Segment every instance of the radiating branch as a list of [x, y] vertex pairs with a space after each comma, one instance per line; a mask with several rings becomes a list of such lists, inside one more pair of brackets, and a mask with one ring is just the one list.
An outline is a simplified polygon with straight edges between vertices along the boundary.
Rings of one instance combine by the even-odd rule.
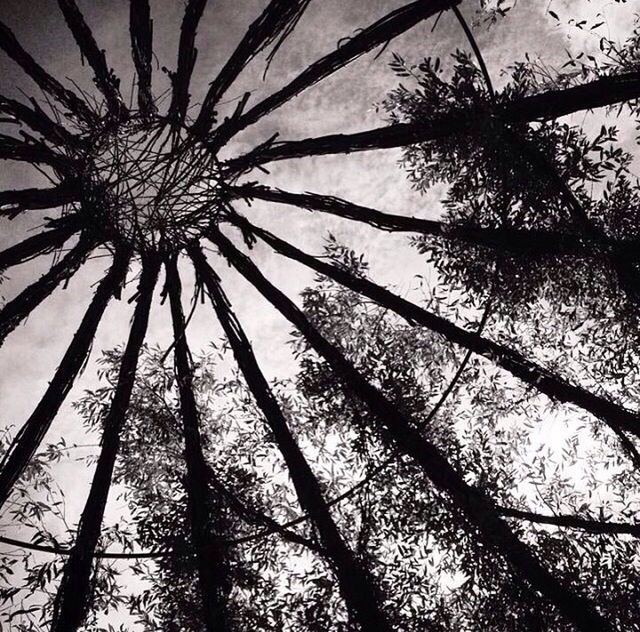
[[11, 30], [4, 23], [0, 22], [0, 48], [33, 79], [42, 90], [50, 95], [67, 109], [71, 115], [82, 120], [87, 123], [93, 123], [97, 122], [97, 116], [89, 107], [85, 101], [81, 99], [71, 91], [67, 89], [35, 61], [20, 44]]
[[366, 404], [392, 439], [395, 447], [415, 460], [435, 486], [447, 495], [475, 529], [484, 543], [504, 557], [512, 567], [532, 588], [540, 593], [556, 606], [560, 613], [578, 629], [587, 632], [598, 630], [613, 632], [614, 628], [597, 610], [589, 600], [557, 578], [541, 564], [535, 553], [515, 535], [510, 526], [501, 518], [493, 501], [480, 490], [466, 483], [463, 476], [454, 469], [441, 451], [416, 430], [414, 420], [395, 406], [353, 366], [340, 350], [323, 337], [294, 303], [264, 277], [258, 268], [223, 235], [217, 227], [213, 227], [209, 236], [229, 262], [288, 320], [297, 328], [311, 346], [327, 363], [348, 389]]
[[284, 104], [308, 88], [321, 81], [378, 46], [386, 43], [405, 32], [420, 22], [458, 3], [461, 0], [418, 0], [389, 13], [382, 18], [351, 37], [334, 51], [321, 58], [312, 64], [284, 87], [253, 107], [244, 114], [224, 122], [211, 136], [211, 145], [217, 149], [226, 143], [232, 136]]
[[177, 71], [171, 76], [173, 88], [172, 97], [167, 118], [177, 124], [181, 124], [185, 119], [190, 97], [189, 90], [190, 83], [197, 56], [197, 50], [194, 45], [198, 26], [208, 0], [187, 0], [184, 17], [182, 23], [179, 44]]
[[105, 509], [112, 480], [113, 471], [120, 443], [120, 436], [126, 417], [134, 384], [138, 360], [147, 330], [150, 309], [159, 267], [154, 261], [144, 261], [139, 286], [139, 292], [129, 337], [122, 357], [117, 383], [109, 409], [104, 419], [101, 448], [88, 497], [81, 516], [72, 553], [65, 565], [54, 603], [51, 632], [76, 632], [83, 624], [90, 605], [92, 588], [91, 576], [95, 549], [99, 539]]
[[640, 241], [634, 239], [616, 241], [607, 247], [582, 235], [542, 229], [516, 228], [487, 228], [479, 226], [449, 223], [409, 216], [398, 215], [355, 204], [340, 198], [312, 193], [294, 193], [253, 183], [230, 187], [230, 194], [250, 201], [256, 199], [293, 206], [310, 211], [317, 211], [364, 223], [381, 230], [392, 232], [412, 232], [450, 240], [458, 240], [473, 245], [492, 249], [515, 256], [574, 255], [595, 256], [602, 251], [614, 250], [629, 258], [638, 252]]
[[13, 486], [21, 476], [45, 435], [87, 359], [99, 324], [110, 299], [118, 293], [127, 273], [129, 258], [128, 254], [118, 252], [110, 269], [98, 286], [91, 302], [74, 336], [42, 398], [29, 418], [19, 431], [11, 445], [6, 451], [0, 464], [0, 510], [9, 496]]
[[12, 218], [16, 216], [25, 210], [32, 210], [56, 208], [73, 202], [78, 199], [78, 193], [71, 187], [64, 185], [59, 185], [54, 187], [45, 189], [35, 188], [16, 190], [10, 190], [0, 191], [0, 216]]
[[156, 109], [151, 90], [152, 75], [153, 35], [153, 22], [150, 15], [149, 0], [130, 0], [130, 33], [133, 59], [137, 74], [138, 102], [138, 107], [143, 116], [147, 117], [154, 113]]
[[29, 143], [18, 140], [10, 136], [4, 134], [0, 134], [0, 160], [11, 160], [39, 164], [46, 164], [63, 173], [72, 171], [76, 163], [72, 159], [65, 155], [54, 151], [42, 143], [31, 142]]
[[38, 107], [36, 101], [32, 100], [33, 109], [15, 100], [0, 95], [0, 112], [4, 113], [12, 117], [21, 124], [26, 125], [36, 132], [42, 135], [44, 139], [57, 145], [74, 147], [78, 145], [79, 139], [58, 123], [52, 120], [42, 109]]
[[396, 313], [412, 325], [421, 325], [441, 335], [451, 342], [485, 357], [535, 389], [553, 400], [572, 404], [579, 407], [600, 419], [613, 428], [621, 428], [640, 438], [640, 415], [622, 406], [571, 383], [560, 376], [538, 365], [515, 350], [463, 329], [446, 319], [394, 294], [388, 290], [364, 278], [355, 276], [348, 271], [305, 253], [270, 233], [253, 225], [244, 218], [234, 217], [232, 221], [244, 230], [262, 239], [279, 253], [304, 265]]
[[80, 229], [80, 223], [73, 217], [52, 222], [52, 228], [34, 235], [0, 252], [0, 273], [11, 267], [22, 263], [38, 256], [49, 253], [59, 248], [75, 233]]
[[195, 135], [204, 136], [209, 132], [215, 120], [215, 108], [224, 94], [247, 64], [264, 49], [275, 41], [279, 36], [286, 37], [295, 26], [308, 4], [310, 0], [271, 0], [263, 12], [250, 26], [241, 42], [229, 58], [218, 75], [210, 86], [199, 115], [191, 130]]
[[[353, 134], [334, 134], [295, 141], [272, 143], [268, 146], [248, 153], [227, 163], [230, 170], [241, 171], [273, 161], [319, 155], [338, 154], [399, 147], [441, 139], [457, 134], [468, 134], [488, 124], [486, 117], [473, 112], [462, 114], [456, 112], [426, 121], [393, 124]], [[575, 112], [616, 105], [640, 97], [640, 73], [629, 73], [596, 80], [582, 86], [549, 91], [509, 102], [496, 106], [491, 116], [495, 119], [494, 123], [505, 123], [528, 122], [553, 119]]]
[[325, 502], [319, 482], [303, 454], [270, 387], [257, 362], [251, 345], [220, 285], [219, 279], [198, 248], [193, 247], [190, 251], [197, 273], [207, 289], [216, 313], [228, 339], [236, 361], [255, 400], [262, 413], [286, 464], [302, 510], [311, 515], [330, 563], [337, 577], [340, 591], [349, 611], [353, 613], [362, 630], [373, 631], [392, 630], [381, 609], [379, 592], [371, 575], [355, 558], [353, 553], [346, 544]]
[[186, 467], [186, 488], [192, 544], [196, 551], [199, 585], [202, 603], [203, 622], [208, 632], [223, 632], [230, 629], [227, 601], [231, 588], [228, 564], [219, 542], [220, 538], [214, 529], [215, 520], [208, 483], [208, 470], [203, 451], [200, 430], [200, 418], [193, 390], [192, 368], [186, 334], [186, 324], [181, 301], [181, 286], [176, 259], [172, 257], [165, 262], [167, 275], [166, 284], [170, 302], [174, 335], [174, 350], [177, 382], [180, 395], [180, 408], [183, 425]]
[[58, 0], [59, 5], [68, 26], [80, 50], [82, 57], [86, 58], [93, 71], [96, 85], [104, 96], [110, 113], [117, 118], [125, 118], [128, 113], [119, 90], [120, 81], [115, 76], [113, 70], [108, 67], [104, 51], [100, 49], [91, 31], [77, 5], [75, 0]]
[[91, 238], [81, 235], [79, 242], [57, 263], [37, 281], [28, 287], [16, 297], [5, 304], [0, 311], [0, 344], [1, 346], [8, 334], [12, 331], [44, 300], [55, 290], [59, 283], [73, 275], [94, 247], [95, 243]]

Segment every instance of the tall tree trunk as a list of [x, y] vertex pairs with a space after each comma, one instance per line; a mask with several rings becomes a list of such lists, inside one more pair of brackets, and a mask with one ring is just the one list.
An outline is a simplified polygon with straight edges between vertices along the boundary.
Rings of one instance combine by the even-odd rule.
[[238, 250], [217, 228], [213, 227], [210, 234], [211, 239], [233, 266], [269, 300], [302, 334], [311, 346], [329, 365], [345, 386], [367, 405], [392, 437], [395, 447], [415, 460], [435, 486], [445, 493], [477, 531], [484, 543], [503, 556], [510, 564], [516, 573], [557, 607], [560, 612], [580, 630], [587, 632], [613, 632], [614, 628], [597, 610], [589, 600], [558, 579], [544, 567], [529, 547], [518, 539], [509, 526], [501, 517], [493, 501], [481, 491], [467, 484], [436, 446], [429, 442], [415, 429], [412, 420], [394, 406], [377, 388], [370, 384], [348, 360], [313, 327], [299, 308], [265, 278], [249, 258]]
[[100, 283], [75, 335], [72, 340], [42, 398], [29, 418], [19, 431], [0, 463], [0, 510], [9, 496], [13, 486], [20, 477], [40, 444], [79, 373], [86, 362], [99, 324], [111, 297], [117, 294], [127, 274], [129, 255], [121, 252], [116, 254], [112, 267]]
[[249, 341], [234, 313], [229, 302], [220, 285], [217, 276], [199, 249], [194, 247], [190, 252], [198, 273], [206, 287], [219, 320], [226, 334], [239, 367], [255, 400], [262, 412], [288, 468], [302, 510], [308, 513], [317, 529], [328, 560], [337, 576], [340, 592], [351, 615], [363, 631], [375, 632], [392, 630], [380, 606], [381, 596], [373, 578], [347, 545], [334, 521], [323, 497], [321, 487], [289, 428], [285, 417], [258, 364]]
[[73, 274], [89, 254], [95, 244], [91, 239], [81, 235], [79, 242], [57, 263], [37, 281], [28, 287], [16, 297], [4, 305], [0, 312], [0, 344], [1, 346], [8, 334], [12, 331], [45, 299], [51, 294], [62, 280], [67, 279]]
[[165, 264], [167, 275], [166, 285], [170, 302], [174, 335], [174, 346], [176, 373], [180, 396], [180, 408], [184, 432], [186, 469], [186, 486], [192, 543], [196, 552], [200, 593], [202, 598], [202, 613], [207, 632], [223, 632], [230, 629], [227, 601], [231, 589], [226, 558], [213, 525], [215, 518], [212, 513], [208, 483], [208, 470], [203, 452], [199, 425], [199, 415], [193, 391], [192, 369], [186, 334], [186, 325], [181, 300], [181, 286], [176, 259], [171, 257]]
[[241, 116], [229, 120], [216, 129], [211, 137], [211, 147], [220, 148], [234, 135], [284, 104], [299, 94], [378, 46], [386, 43], [405, 32], [420, 22], [460, 2], [460, 0], [417, 0], [391, 12], [350, 38], [335, 50], [313, 63], [288, 84], [253, 107]]
[[130, 0], [130, 31], [132, 55], [137, 74], [138, 94], [138, 107], [143, 116], [148, 117], [156, 111], [151, 89], [152, 84], [153, 22], [150, 16], [149, 0]]
[[137, 364], [146, 333], [150, 309], [159, 266], [155, 261], [146, 261], [143, 265], [139, 286], [139, 293], [128, 341], [121, 362], [117, 383], [111, 404], [103, 425], [102, 445], [88, 497], [79, 524], [75, 544], [65, 565], [54, 604], [51, 632], [74, 632], [82, 626], [90, 606], [92, 586], [91, 571], [112, 479], [112, 475], [119, 447], [121, 431], [125, 420], [135, 379]]

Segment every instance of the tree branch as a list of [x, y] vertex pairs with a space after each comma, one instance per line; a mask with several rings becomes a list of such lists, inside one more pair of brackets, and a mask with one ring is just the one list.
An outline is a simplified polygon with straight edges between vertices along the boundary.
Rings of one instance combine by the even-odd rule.
[[149, 0], [130, 0], [130, 33], [133, 59], [138, 79], [138, 107], [143, 116], [148, 117], [154, 113], [156, 109], [151, 90], [152, 74], [152, 64], [153, 22], [150, 16]]
[[219, 536], [214, 529], [215, 520], [208, 483], [208, 470], [203, 452], [200, 431], [200, 417], [193, 392], [192, 369], [186, 335], [186, 325], [181, 300], [181, 286], [176, 259], [172, 257], [165, 262], [166, 274], [166, 285], [170, 302], [174, 335], [174, 349], [177, 381], [180, 395], [180, 410], [183, 424], [186, 466], [186, 486], [192, 544], [196, 551], [200, 594], [202, 601], [202, 615], [207, 632], [222, 632], [229, 629], [228, 597], [231, 589], [228, 564], [220, 545]]
[[94, 73], [96, 85], [104, 96], [110, 113], [117, 119], [126, 118], [128, 112], [120, 94], [119, 87], [120, 81], [115, 76], [112, 69], [108, 67], [104, 51], [99, 48], [94, 38], [91, 30], [77, 6], [75, 0], [57, 0], [67, 24], [79, 48], [83, 58], [86, 58]]
[[331, 562], [337, 577], [341, 594], [349, 610], [353, 613], [361, 628], [368, 631], [392, 630], [380, 607], [379, 591], [368, 571], [357, 562], [353, 553], [346, 544], [324, 500], [320, 484], [299, 447], [289, 427], [285, 417], [271, 389], [258, 364], [249, 341], [234, 313], [230, 304], [220, 285], [219, 279], [207, 262], [201, 250], [193, 246], [189, 251], [199, 276], [206, 287], [219, 320], [228, 339], [238, 365], [256, 402], [263, 414], [286, 464], [298, 498], [301, 508], [311, 516], [326, 552], [325, 557]]
[[119, 251], [115, 256], [112, 267], [100, 283], [75, 335], [72, 340], [42, 398], [29, 418], [22, 427], [5, 453], [0, 464], [0, 510], [8, 497], [14, 484], [21, 476], [45, 435], [87, 359], [99, 324], [110, 300], [118, 291], [125, 278], [128, 269], [129, 255]]
[[215, 108], [221, 98], [247, 64], [265, 48], [275, 41], [281, 33], [285, 38], [293, 28], [305, 10], [310, 0], [271, 0], [261, 15], [250, 26], [242, 40], [225, 64], [221, 71], [211, 84], [202, 106], [200, 113], [191, 130], [196, 136], [206, 136], [215, 120]]
[[51, 632], [75, 632], [82, 626], [91, 602], [91, 573], [94, 554], [99, 537], [105, 509], [112, 480], [113, 469], [119, 448], [121, 431], [125, 420], [133, 388], [139, 355], [145, 338], [153, 294], [159, 267], [156, 262], [146, 261], [143, 265], [139, 286], [139, 293], [129, 336], [121, 362], [117, 383], [109, 410], [103, 422], [102, 446], [87, 500], [79, 522], [75, 544], [65, 566], [54, 603]]
[[216, 129], [210, 139], [211, 146], [217, 149], [224, 145], [232, 136], [284, 104], [299, 94], [378, 46], [386, 43], [408, 30], [420, 22], [460, 2], [460, 0], [418, 0], [391, 12], [379, 20], [359, 32], [332, 52], [321, 58], [312, 64], [284, 87], [253, 107], [243, 115], [226, 121]]

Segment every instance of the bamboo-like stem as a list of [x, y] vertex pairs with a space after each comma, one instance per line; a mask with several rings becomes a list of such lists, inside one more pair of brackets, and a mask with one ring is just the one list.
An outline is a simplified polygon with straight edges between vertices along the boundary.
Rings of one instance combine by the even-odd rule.
[[128, 113], [119, 91], [119, 81], [108, 66], [104, 51], [100, 49], [88, 25], [74, 0], [58, 0], [59, 7], [83, 57], [86, 58], [94, 73], [95, 83], [104, 96], [110, 113], [117, 118], [125, 118]]
[[201, 250], [195, 247], [189, 251], [200, 278], [206, 286], [214, 308], [227, 337], [237, 363], [254, 398], [263, 415], [286, 464], [302, 510], [311, 515], [326, 553], [326, 557], [331, 564], [337, 578], [341, 594], [349, 611], [362, 630], [373, 631], [392, 630], [381, 609], [379, 591], [371, 575], [357, 560], [345, 542], [327, 507], [320, 485], [299, 446], [272, 391], [257, 362], [251, 345], [220, 285], [219, 279], [206, 260]]
[[227, 601], [231, 587], [228, 572], [228, 565], [213, 526], [214, 519], [208, 485], [208, 469], [203, 452], [200, 431], [200, 419], [193, 390], [193, 380], [189, 349], [186, 336], [186, 324], [181, 301], [181, 285], [176, 259], [172, 257], [165, 262], [167, 276], [166, 287], [169, 295], [174, 335], [174, 349], [177, 381], [180, 397], [180, 408], [184, 433], [186, 469], [186, 488], [192, 544], [196, 551], [199, 585], [202, 602], [202, 618], [207, 632], [223, 632], [230, 629]]
[[0, 48], [33, 79], [42, 90], [50, 95], [66, 108], [71, 115], [93, 125], [98, 120], [96, 114], [88, 107], [87, 103], [65, 87], [39, 65], [20, 44], [11, 30], [6, 24], [0, 21]]
[[381, 230], [391, 232], [412, 232], [444, 239], [461, 241], [473, 245], [492, 249], [515, 256], [577, 255], [591, 257], [615, 251], [625, 258], [631, 259], [637, 255], [640, 244], [640, 240], [635, 239], [610, 241], [607, 246], [584, 235], [542, 229], [516, 228], [488, 228], [471, 225], [455, 224], [409, 216], [398, 215], [355, 204], [340, 198], [312, 193], [294, 193], [262, 185], [250, 183], [230, 187], [230, 194], [249, 201], [256, 199], [293, 206], [310, 211], [317, 211], [360, 222]]
[[195, 135], [204, 136], [209, 132], [215, 120], [215, 108], [224, 94], [247, 64], [281, 34], [286, 37], [295, 25], [311, 0], [271, 0], [263, 12], [249, 27], [245, 35], [210, 86], [197, 119], [191, 129]]
[[32, 102], [33, 109], [15, 100], [0, 95], [0, 112], [7, 114], [12, 117], [22, 124], [26, 125], [43, 136], [44, 139], [56, 145], [73, 147], [78, 145], [79, 139], [72, 134], [62, 126], [50, 118], [42, 109], [38, 107], [34, 99]]
[[10, 190], [0, 191], [0, 216], [4, 216], [12, 218], [19, 214], [24, 210], [29, 210], [46, 209], [59, 207], [77, 200], [79, 194], [69, 186], [61, 185], [45, 189], [35, 188], [16, 190]]
[[125, 278], [128, 269], [129, 255], [123, 252], [117, 252], [112, 266], [100, 283], [77, 331], [74, 336], [42, 398], [29, 418], [22, 427], [10, 447], [5, 453], [0, 464], [0, 510], [8, 497], [14, 484], [20, 477], [40, 444], [78, 375], [87, 361], [99, 323], [112, 296], [116, 295]]
[[112, 479], [113, 470], [119, 447], [121, 431], [125, 420], [135, 379], [137, 364], [146, 333], [153, 294], [159, 267], [156, 262], [144, 262], [139, 287], [139, 293], [129, 336], [121, 362], [118, 379], [109, 410], [103, 424], [102, 446], [89, 493], [79, 524], [75, 543], [72, 552], [65, 565], [54, 604], [51, 632], [75, 632], [82, 626], [91, 602], [91, 574], [96, 546], [99, 539], [101, 527]]
[[[457, 134], [469, 134], [482, 125], [486, 125], [486, 117], [471, 112], [466, 114], [455, 113], [440, 116], [436, 120], [392, 124], [353, 134], [334, 134], [288, 142], [273, 143], [227, 162], [228, 168], [233, 171], [241, 171], [273, 161], [319, 155], [341, 154], [354, 152], [401, 147], [441, 139]], [[491, 113], [496, 122], [504, 124], [554, 119], [575, 112], [614, 105], [640, 97], [640, 73], [627, 73], [590, 82], [582, 86], [550, 91], [495, 106]]]
[[62, 246], [73, 234], [79, 230], [79, 222], [73, 220], [52, 223], [52, 229], [44, 231], [26, 239], [0, 252], [0, 273], [8, 268], [22, 263], [30, 259], [50, 252]]
[[554, 400], [572, 404], [579, 407], [605, 422], [609, 427], [622, 429], [640, 438], [640, 419], [638, 414], [610, 400], [592, 393], [581, 387], [570, 383], [560, 376], [538, 365], [513, 349], [463, 329], [442, 317], [404, 299], [366, 279], [352, 275], [347, 271], [303, 252], [272, 234], [254, 225], [244, 218], [236, 216], [231, 220], [244, 230], [260, 238], [267, 243], [277, 252], [308, 267], [396, 313], [412, 325], [421, 325], [441, 335], [451, 342], [484, 357], [504, 369], [530, 386]]
[[57, 263], [39, 279], [24, 290], [16, 297], [4, 305], [0, 311], [0, 344], [1, 346], [8, 334], [16, 328], [36, 307], [54, 291], [58, 284], [72, 275], [86, 258], [96, 244], [92, 239], [81, 235], [79, 242]]
[[197, 50], [194, 45], [198, 26], [208, 0], [188, 0], [185, 8], [185, 12], [181, 28], [179, 44], [177, 70], [171, 77], [173, 86], [172, 99], [169, 107], [168, 118], [177, 125], [181, 124], [185, 119], [190, 100], [189, 87], [197, 56]]
[[367, 405], [386, 429], [398, 449], [415, 460], [436, 487], [445, 493], [477, 531], [483, 542], [505, 558], [519, 575], [557, 607], [560, 612], [580, 630], [591, 632], [598, 630], [613, 632], [613, 626], [597, 610], [589, 600], [557, 578], [543, 566], [533, 551], [516, 536], [510, 527], [501, 517], [493, 501], [480, 490], [467, 484], [437, 447], [425, 439], [415, 428], [412, 419], [396, 408], [375, 386], [371, 385], [337, 348], [330, 343], [317, 331], [298, 307], [266, 279], [249, 258], [238, 250], [215, 226], [209, 236], [229, 262], [279, 311], [298, 329], [312, 347], [329, 365], [333, 371], [355, 395]]
[[149, 0], [130, 0], [130, 31], [132, 55], [137, 75], [137, 85], [138, 107], [143, 116], [150, 117], [156, 110], [151, 89], [152, 84], [153, 24], [150, 14]]
[[26, 143], [4, 134], [0, 134], [0, 160], [11, 160], [39, 164], [46, 164], [63, 173], [73, 171], [76, 164], [72, 158], [51, 149], [42, 143], [37, 142]]
[[420, 22], [460, 2], [460, 0], [418, 0], [391, 12], [353, 36], [335, 50], [313, 63], [288, 84], [259, 103], [242, 115], [226, 121], [215, 130], [211, 137], [211, 146], [217, 149], [221, 147], [234, 135], [284, 104], [299, 94], [378, 46], [386, 43], [405, 32]]

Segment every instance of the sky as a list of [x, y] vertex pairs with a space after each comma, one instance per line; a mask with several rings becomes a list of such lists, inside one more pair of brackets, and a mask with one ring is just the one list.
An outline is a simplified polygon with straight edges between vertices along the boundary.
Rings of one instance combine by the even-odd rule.
[[[362, 131], [385, 123], [375, 106], [399, 82], [387, 66], [393, 51], [416, 63], [426, 56], [446, 57], [457, 48], [467, 48], [463, 34], [452, 15], [444, 15], [432, 33], [433, 20], [422, 23], [392, 42], [378, 60], [372, 52], [274, 112], [234, 140], [221, 158], [235, 156], [278, 132], [281, 140], [331, 133]], [[7, 340], [0, 350], [0, 427], [19, 426], [32, 411], [73, 334], [88, 303], [94, 285], [109, 262], [99, 258], [84, 265], [65, 290], [57, 290]], [[423, 197], [414, 191], [398, 165], [399, 149], [340, 156], [328, 156], [276, 163], [269, 174], [256, 173], [249, 178], [293, 191], [311, 191], [333, 195], [383, 210], [433, 219], [441, 215], [440, 188]], [[566, 25], [559, 27], [549, 11], [595, 20], [598, 12], [604, 13], [610, 31], [624, 34], [630, 23], [630, 9], [611, 2], [521, 0], [504, 25], [478, 31], [478, 40], [498, 86], [503, 68], [529, 54], [562, 63], [566, 49], [598, 43]], [[275, 59], [264, 80], [265, 55], [259, 56], [225, 95], [228, 108], [233, 108], [238, 97], [250, 90], [252, 104], [289, 81], [308, 64], [336, 47], [339, 40], [405, 3], [393, 0], [311, 0], [309, 8]], [[307, 251], [320, 254], [327, 232], [370, 258], [374, 280], [393, 285], [400, 294], [411, 294], [415, 275], [431, 273], [423, 260], [407, 244], [406, 237], [393, 236], [345, 221], [282, 206], [257, 203], [246, 211], [252, 220]], [[91, 79], [54, 0], [0, 0], [0, 19], [10, 26], [28, 51], [54, 75], [92, 91]], [[269, 378], [289, 374], [295, 367], [286, 344], [291, 327], [217, 257], [211, 259]], [[197, 33], [198, 58], [191, 85], [192, 105], [197, 106], [211, 81], [250, 23], [267, 4], [266, 0], [210, 0]], [[78, 0], [79, 6], [121, 82], [122, 94], [130, 94], [133, 77], [127, 18], [127, 0]], [[124, 302], [112, 302], [98, 333], [89, 365], [73, 389], [46, 441], [63, 436], [70, 442], [87, 442], [80, 422], [69, 405], [86, 389], [96, 386], [95, 361], [100, 351], [125, 342], [131, 307]], [[174, 68], [184, 3], [177, 0], [150, 0], [154, 27], [154, 94], [161, 94], [169, 85], [160, 67]], [[309, 272], [258, 247], [251, 255], [267, 276], [292, 297], [313, 280]], [[71, 521], [81, 510], [90, 474], [74, 464], [61, 466], [58, 475], [64, 489], [76, 491], [68, 496]], [[211, 309], [199, 308], [187, 331], [190, 345], [195, 352], [222, 336]], [[10, 270], [0, 292], [7, 300], [48, 268], [51, 258], [45, 257]], [[23, 93], [40, 97], [32, 83], [4, 57], [0, 55], [0, 93], [22, 99]], [[11, 221], [2, 220], [1, 249], [29, 235], [51, 212], [35, 211]], [[42, 176], [28, 166], [5, 162], [0, 165], [1, 189], [44, 185]], [[161, 306], [156, 292], [147, 342], [168, 346], [171, 336], [168, 305]], [[187, 265], [183, 265], [185, 303], [190, 297], [192, 278]], [[471, 18], [476, 1], [462, 2], [462, 10]]]

